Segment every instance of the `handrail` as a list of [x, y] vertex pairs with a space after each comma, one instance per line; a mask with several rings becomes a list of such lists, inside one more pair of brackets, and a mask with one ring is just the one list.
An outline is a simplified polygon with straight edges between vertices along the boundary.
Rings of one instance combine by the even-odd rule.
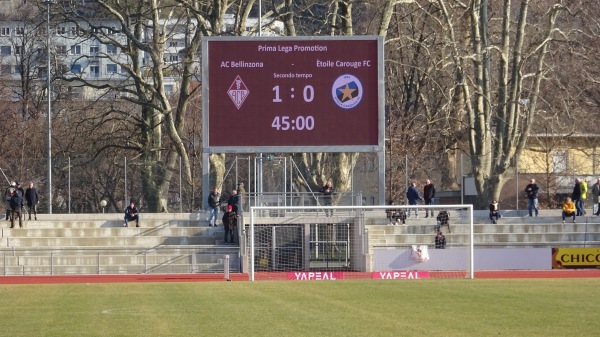
[[[225, 253], [230, 256], [229, 263], [229, 269], [234, 272], [239, 271], [240, 257], [236, 247], [209, 246], [178, 246], [142, 248], [136, 247], [100, 247], [20, 248], [0, 249], [2, 265], [2, 275], [52, 275], [77, 274], [138, 274], [161, 273], [165, 274], [176, 273], [223, 273], [225, 269], [222, 257]], [[32, 260], [28, 262], [28, 258], [39, 258], [41, 262]], [[119, 264], [113, 261], [119, 259], [123, 259]], [[10, 258], [16, 258], [13, 262]]]

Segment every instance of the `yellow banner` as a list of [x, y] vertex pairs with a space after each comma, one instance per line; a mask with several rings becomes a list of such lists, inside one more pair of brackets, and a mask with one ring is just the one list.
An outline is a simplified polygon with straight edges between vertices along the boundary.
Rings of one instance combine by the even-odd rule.
[[553, 269], [570, 268], [600, 268], [600, 247], [594, 248], [552, 248], [552, 265]]

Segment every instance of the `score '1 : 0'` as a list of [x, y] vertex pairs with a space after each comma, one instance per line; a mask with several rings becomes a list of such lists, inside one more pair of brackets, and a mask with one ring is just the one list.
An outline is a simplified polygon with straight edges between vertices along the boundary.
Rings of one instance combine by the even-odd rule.
[[[310, 85], [306, 85], [303, 90], [303, 98], [305, 102], [309, 103], [313, 101], [314, 97], [314, 90], [313, 86]], [[279, 90], [279, 84], [272, 89], [275, 93], [275, 97], [272, 101], [278, 103], [283, 101], [280, 97]]]

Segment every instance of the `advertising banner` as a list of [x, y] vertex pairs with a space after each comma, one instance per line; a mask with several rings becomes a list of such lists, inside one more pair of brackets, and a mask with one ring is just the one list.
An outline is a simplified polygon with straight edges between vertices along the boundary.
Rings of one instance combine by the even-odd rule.
[[600, 268], [600, 248], [596, 247], [594, 248], [552, 248], [552, 269], [575, 268]]

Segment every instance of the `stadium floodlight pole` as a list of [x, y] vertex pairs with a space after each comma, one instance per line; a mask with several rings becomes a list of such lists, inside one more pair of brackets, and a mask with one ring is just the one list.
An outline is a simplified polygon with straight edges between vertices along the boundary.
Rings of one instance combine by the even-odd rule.
[[55, 0], [43, 0], [42, 3], [46, 5], [47, 9], [47, 18], [46, 37], [47, 79], [47, 104], [48, 126], [48, 131], [47, 129], [48, 137], [47, 155], [48, 177], [48, 213], [52, 215], [52, 153], [51, 149], [52, 145], [52, 132], [51, 109], [51, 86], [50, 69], [51, 65], [50, 58], [50, 6], [55, 3]]

